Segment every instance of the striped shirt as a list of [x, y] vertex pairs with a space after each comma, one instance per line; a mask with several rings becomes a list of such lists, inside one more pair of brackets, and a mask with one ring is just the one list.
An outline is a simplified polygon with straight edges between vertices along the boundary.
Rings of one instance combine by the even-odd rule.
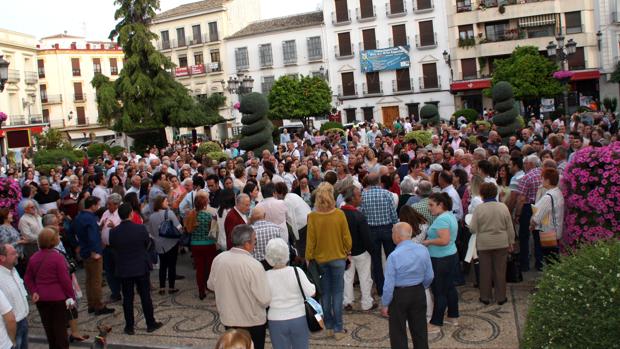
[[538, 188], [542, 185], [541, 172], [541, 168], [536, 168], [531, 170], [524, 175], [519, 182], [517, 191], [526, 197], [526, 204], [534, 204], [536, 200], [536, 195]]

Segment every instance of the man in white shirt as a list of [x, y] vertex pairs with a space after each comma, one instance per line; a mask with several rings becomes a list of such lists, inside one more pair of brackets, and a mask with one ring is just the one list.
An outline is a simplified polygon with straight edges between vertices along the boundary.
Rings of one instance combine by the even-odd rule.
[[[265, 210], [266, 214], [266, 220], [280, 226], [282, 231], [282, 235], [288, 237], [288, 230], [286, 225], [288, 209], [286, 204], [282, 201], [278, 200], [274, 197], [275, 189], [275, 185], [273, 182], [265, 185], [261, 188], [264, 200], [257, 204], [256, 207], [261, 207]], [[289, 239], [284, 239], [287, 241]]]
[[92, 195], [99, 198], [101, 203], [102, 202], [107, 202], [108, 197], [109, 193], [108, 189], [106, 186], [106, 182], [105, 175], [102, 173], [97, 173], [95, 176], [95, 182], [96, 186], [93, 190]]
[[453, 178], [452, 174], [448, 171], [442, 171], [439, 175], [439, 186], [441, 187], [441, 191], [448, 194], [452, 200], [452, 211], [455, 216], [457, 221], [463, 219], [463, 210], [461, 201], [460, 197], [458, 193], [452, 184], [453, 182]]
[[14, 344], [14, 348], [19, 349], [23, 349], [27, 348], [28, 338], [28, 324], [27, 317], [29, 312], [29, 308], [27, 298], [27, 293], [22, 280], [15, 268], [18, 258], [18, 254], [15, 248], [10, 244], [0, 244], [0, 290], [5, 296], [12, 309], [16, 324], [16, 332]]
[[108, 209], [104, 212], [99, 222], [99, 225], [101, 229], [101, 241], [104, 248], [103, 251], [103, 268], [105, 271], [106, 280], [111, 291], [110, 302], [121, 301], [121, 290], [120, 279], [115, 277], [115, 266], [113, 252], [109, 245], [109, 234], [111, 229], [119, 225], [122, 221], [118, 213], [118, 208], [122, 202], [122, 198], [118, 193], [113, 193], [108, 197], [107, 204]]
[[140, 195], [140, 190], [142, 178], [138, 175], [136, 175], [131, 178], [131, 187], [127, 190], [126, 194], [132, 193], [136, 193], [138, 195], [138, 199]]
[[0, 292], [0, 349], [12, 349], [16, 341], [16, 325], [15, 316], [11, 305], [1, 290]]

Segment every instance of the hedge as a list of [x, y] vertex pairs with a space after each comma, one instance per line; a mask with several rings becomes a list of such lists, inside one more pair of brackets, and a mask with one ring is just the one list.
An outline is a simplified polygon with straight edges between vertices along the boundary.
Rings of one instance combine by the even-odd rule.
[[330, 130], [335, 128], [340, 129], [344, 129], [344, 128], [342, 124], [343, 123], [330, 121], [331, 122], [327, 122], [321, 125], [320, 131], [323, 132], [327, 130]]
[[112, 146], [110, 149], [110, 154], [113, 156], [115, 156], [122, 153], [125, 149], [124, 147], [120, 146], [116, 145], [118, 146]]
[[476, 121], [478, 118], [478, 112], [474, 109], [469, 108], [466, 108], [459, 110], [454, 113], [453, 116], [457, 118], [461, 116], [465, 117], [468, 123], [472, 123]]
[[89, 158], [96, 158], [100, 156], [102, 156], [104, 150], [106, 150], [109, 154], [111, 149], [110, 146], [104, 143], [93, 143], [89, 145], [87, 149], [87, 153]]
[[431, 131], [418, 130], [407, 133], [404, 137], [404, 140], [407, 142], [411, 140], [411, 139], [415, 139], [418, 145], [421, 146], [425, 146], [431, 143], [432, 133]]
[[219, 144], [218, 143], [209, 141], [210, 142], [203, 142], [198, 148], [196, 152], [196, 156], [198, 157], [202, 157], [203, 155], [215, 152], [221, 152], [222, 150]]
[[34, 158], [34, 163], [38, 168], [42, 165], [50, 165], [59, 166], [64, 158], [72, 162], [80, 161], [83, 157], [83, 152], [78, 150], [71, 150], [53, 149], [51, 150], [41, 150], [35, 153]]

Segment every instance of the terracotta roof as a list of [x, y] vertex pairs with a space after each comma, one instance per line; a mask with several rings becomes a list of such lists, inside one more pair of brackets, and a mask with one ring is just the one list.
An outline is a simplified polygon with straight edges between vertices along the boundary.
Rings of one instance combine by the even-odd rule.
[[188, 15], [193, 13], [222, 8], [225, 0], [203, 0], [181, 5], [172, 9], [163, 12], [157, 15], [154, 20], [159, 21], [170, 18], [183, 15]]
[[48, 39], [59, 39], [63, 38], [74, 39], [84, 39], [84, 37], [78, 36], [70, 35], [63, 33], [59, 33], [61, 34], [58, 34], [41, 38], [41, 40]]
[[323, 11], [314, 11], [312, 12], [305, 13], [289, 16], [262, 20], [251, 23], [247, 26], [239, 31], [228, 37], [225, 39], [232, 39], [247, 36], [291, 29], [309, 26], [319, 25], [323, 23]]

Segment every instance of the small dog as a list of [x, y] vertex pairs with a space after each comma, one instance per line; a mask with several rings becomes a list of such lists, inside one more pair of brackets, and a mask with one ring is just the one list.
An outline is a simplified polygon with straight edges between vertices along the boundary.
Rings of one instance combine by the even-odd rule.
[[93, 349], [107, 349], [107, 343], [106, 339], [107, 335], [111, 332], [112, 328], [111, 327], [104, 324], [103, 324], [96, 326], [99, 331], [99, 335], [95, 337], [94, 341], [90, 348]]

